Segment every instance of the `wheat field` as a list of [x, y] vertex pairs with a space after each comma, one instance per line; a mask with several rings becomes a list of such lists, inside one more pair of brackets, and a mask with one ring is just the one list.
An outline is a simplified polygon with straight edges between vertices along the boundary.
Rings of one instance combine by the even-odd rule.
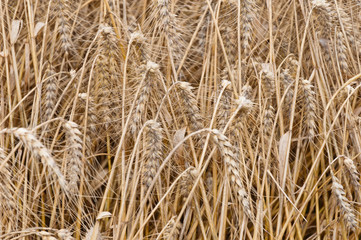
[[174, 240], [219, 239], [223, 240], [252, 239], [271, 240], [294, 239], [358, 239], [361, 234], [361, 186], [359, 170], [361, 165], [361, 0], [58, 0], [0, 0], [0, 239], [87, 240], [119, 239]]

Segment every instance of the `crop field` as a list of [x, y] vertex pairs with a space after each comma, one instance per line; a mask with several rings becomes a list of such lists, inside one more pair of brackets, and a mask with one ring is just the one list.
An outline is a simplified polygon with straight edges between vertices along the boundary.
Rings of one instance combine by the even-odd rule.
[[0, 0], [0, 240], [119, 240], [196, 240], [200, 239], [227, 240], [249, 239], [260, 240], [283, 240], [360, 239], [361, 235], [361, 88], [361, 0], [4, 0]]

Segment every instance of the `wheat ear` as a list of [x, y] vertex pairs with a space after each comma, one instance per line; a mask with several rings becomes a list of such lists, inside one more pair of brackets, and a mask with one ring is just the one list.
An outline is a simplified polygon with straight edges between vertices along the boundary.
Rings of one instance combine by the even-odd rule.
[[349, 69], [348, 68], [346, 53], [346, 47], [343, 34], [342, 31], [338, 30], [336, 34], [336, 44], [337, 56], [340, 67], [343, 72], [345, 72]]
[[269, 103], [267, 104], [272, 104], [272, 99], [275, 93], [275, 78], [274, 73], [269, 70], [265, 67], [263, 67], [261, 71], [262, 84], [265, 92], [265, 96]]
[[51, 117], [52, 112], [53, 112], [56, 101], [57, 95], [57, 83], [56, 85], [57, 80], [55, 76], [55, 72], [50, 66], [49, 69], [47, 71], [47, 76], [48, 78], [46, 82], [45, 83], [45, 89], [44, 116], [44, 120], [46, 121], [50, 119]]
[[156, 0], [155, 14], [157, 23], [159, 24], [160, 32], [165, 34], [171, 51], [172, 56], [175, 62], [175, 68], [178, 69], [179, 63], [182, 57], [182, 53], [181, 49], [182, 43], [180, 36], [180, 31], [178, 31], [178, 26], [175, 15], [170, 12], [169, 0]]
[[227, 55], [227, 56], [230, 66], [234, 66], [235, 62], [236, 62], [237, 50], [237, 41], [236, 43], [237, 37], [237, 33], [238, 32], [234, 31], [228, 24], [222, 28], [224, 28], [224, 37], [225, 37], [224, 41], [225, 47], [224, 45]]
[[59, 229], [61, 230], [57, 230], [56, 234], [59, 239], [64, 240], [74, 240], [74, 238], [72, 236], [71, 232], [67, 229]]
[[[94, 227], [92, 227], [88, 229], [84, 238], [84, 240], [92, 240], [92, 236], [94, 231]], [[99, 231], [98, 229], [98, 233], [95, 235], [97, 236], [96, 239], [93, 240], [102, 240], [104, 239], [100, 232]]]
[[[219, 109], [217, 113], [218, 125], [218, 129], [223, 130], [226, 125], [226, 124], [228, 121], [230, 116], [230, 112], [232, 107], [232, 93], [230, 89], [230, 86], [229, 81], [225, 80], [223, 80], [220, 88], [221, 89], [227, 85], [228, 85], [224, 91], [222, 96], [221, 97], [220, 102]], [[220, 93], [220, 91], [218, 91], [218, 96]]]
[[98, 119], [97, 115], [96, 114], [96, 107], [93, 98], [89, 96], [89, 100], [88, 97], [88, 94], [86, 93], [79, 93], [79, 95], [78, 95], [81, 100], [82, 105], [83, 103], [84, 109], [84, 113], [85, 115], [86, 107], [86, 103], [87, 99], [88, 99], [89, 103], [88, 101], [87, 125], [88, 125], [91, 132], [91, 133], [95, 135], [97, 130], [96, 126]]
[[247, 217], [253, 220], [254, 218], [251, 205], [247, 191], [244, 186], [240, 174], [239, 163], [239, 159], [237, 159], [237, 155], [233, 152], [233, 148], [232, 144], [228, 141], [227, 137], [222, 134], [219, 130], [213, 128], [212, 132], [214, 141], [216, 142], [220, 151], [226, 166], [228, 174], [229, 174], [231, 182], [231, 186], [234, 188], [238, 195], [239, 200]]
[[272, 131], [273, 126], [275, 118], [275, 110], [272, 106], [268, 106], [268, 107], [265, 111], [263, 121], [265, 135], [270, 136]]
[[357, 228], [357, 223], [355, 213], [354, 215], [354, 210], [348, 201], [348, 200], [345, 195], [346, 195], [343, 187], [337, 177], [335, 177], [332, 173], [332, 191], [335, 196], [337, 200], [338, 206], [340, 207], [343, 217], [344, 220], [347, 226], [347, 228], [353, 231]]
[[68, 190], [68, 186], [64, 176], [61, 172], [50, 152], [35, 136], [32, 131], [29, 130], [24, 128], [13, 128], [9, 129], [4, 129], [0, 131], [0, 134], [9, 133], [7, 134], [12, 134], [21, 140], [22, 143], [36, 156], [40, 158], [44, 165], [48, 166], [52, 173], [57, 177], [59, 184], [62, 188], [63, 190], [67, 192]]
[[163, 147], [162, 138], [163, 138], [162, 131], [160, 124], [153, 120], [146, 121], [145, 134], [145, 139], [146, 144], [145, 155], [145, 162], [143, 170], [143, 185], [147, 191], [152, 182], [156, 174], [159, 163], [162, 158], [162, 145]]
[[74, 49], [73, 43], [70, 34], [70, 29], [71, 29], [69, 21], [70, 10], [70, 6], [68, 0], [58, 0], [55, 2], [56, 6], [55, 9], [57, 10], [56, 13], [59, 25], [58, 30], [60, 37], [61, 47], [64, 52], [65, 56], [67, 56], [72, 49]]
[[82, 160], [83, 156], [82, 151], [83, 143], [82, 139], [82, 135], [77, 124], [71, 121], [67, 121], [64, 125], [66, 131], [67, 141], [67, 145], [68, 143], [67, 149], [69, 153], [70, 158], [67, 165], [68, 172], [67, 170], [69, 180], [68, 185], [69, 191], [74, 194], [78, 192], [78, 183], [80, 179], [81, 173], [83, 167]]
[[195, 131], [199, 130], [203, 128], [202, 121], [202, 117], [201, 117], [199, 108], [197, 102], [196, 98], [193, 92], [192, 92], [194, 88], [192, 87], [190, 83], [186, 82], [177, 82], [177, 88], [181, 102], [181, 105], [184, 109], [188, 122], [191, 131]]
[[182, 196], [186, 198], [188, 195], [189, 197], [189, 192], [190, 192], [193, 186], [194, 181], [198, 176], [198, 172], [196, 168], [192, 167], [189, 167], [187, 171], [182, 177], [180, 185], [181, 185], [181, 192]]
[[319, 28], [317, 29], [320, 33], [322, 37], [328, 38], [331, 31], [333, 27], [334, 19], [334, 11], [329, 3], [325, 0], [312, 0], [312, 4], [315, 9], [313, 12], [316, 20], [318, 24], [317, 27]]
[[[11, 181], [11, 176], [10, 167], [8, 163], [3, 163], [5, 160], [7, 156], [6, 152], [0, 147], [0, 208], [1, 208], [0, 212], [1, 214], [2, 210], [9, 209], [15, 209], [16, 207], [16, 202], [11, 191], [11, 185], [10, 187]], [[2, 213], [6, 213], [5, 211]]]
[[[180, 232], [181, 226], [182, 226], [181, 223], [178, 222], [177, 224], [175, 223], [176, 217], [177, 216], [173, 216], [168, 222], [165, 227], [162, 231], [164, 236], [163, 238], [166, 239], [173, 240], [177, 240]], [[175, 228], [175, 230], [172, 229]]]
[[284, 108], [288, 117], [290, 117], [291, 113], [291, 109], [290, 106], [291, 106], [294, 94], [294, 91], [292, 86], [291, 85], [293, 84], [294, 80], [290, 74], [290, 70], [288, 69], [284, 69], [280, 75], [281, 80], [283, 85], [283, 88], [285, 92], [285, 97], [284, 104]]
[[140, 51], [141, 61], [142, 64], [147, 64], [147, 62], [150, 58], [151, 55], [150, 52], [149, 46], [143, 33], [139, 30], [135, 31], [130, 34], [130, 41], [131, 43], [136, 45], [138, 50]]
[[153, 62], [149, 61], [147, 63], [145, 72], [143, 76], [144, 79], [141, 91], [137, 100], [136, 99], [137, 102], [136, 107], [134, 111], [134, 115], [130, 126], [130, 131], [132, 134], [136, 134], [140, 127], [142, 123], [143, 117], [146, 111], [146, 106], [148, 103], [150, 99], [152, 90], [156, 84], [157, 79], [157, 75], [160, 74], [159, 71], [159, 65]]
[[256, 4], [254, 0], [245, 0], [243, 1], [242, 2], [242, 25], [243, 23], [242, 30], [242, 47], [246, 56], [250, 55], [249, 54], [250, 46], [250, 42], [252, 34], [252, 29], [253, 31], [252, 25], [254, 17], [256, 14]]
[[112, 104], [115, 98], [111, 91], [119, 85], [118, 75], [117, 71], [118, 61], [118, 50], [117, 39], [112, 27], [105, 25], [101, 25], [100, 28], [99, 51], [99, 55], [96, 62], [96, 90], [95, 101], [98, 107], [99, 115], [104, 119], [105, 123], [105, 127], [108, 128], [113, 119], [114, 112], [112, 109]]
[[351, 182], [354, 187], [354, 188], [357, 192], [359, 190], [361, 185], [360, 186], [359, 180], [360, 182], [360, 175], [352, 159], [345, 157], [343, 162], [346, 168], [346, 172], [348, 173], [348, 177], [350, 178]]
[[307, 136], [312, 140], [316, 133], [316, 100], [315, 93], [313, 89], [313, 85], [311, 84], [309, 80], [301, 79], [300, 80], [301, 88], [303, 92], [304, 104], [305, 113], [306, 117], [305, 123], [307, 128]]

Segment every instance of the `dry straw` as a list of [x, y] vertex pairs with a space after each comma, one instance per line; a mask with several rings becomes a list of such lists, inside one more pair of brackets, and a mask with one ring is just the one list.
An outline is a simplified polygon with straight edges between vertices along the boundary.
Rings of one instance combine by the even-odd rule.
[[66, 0], [0, 1], [0, 191], [0, 240], [29, 238], [56, 239], [147, 239], [151, 240], [170, 239], [358, 239], [360, 230], [360, 188], [361, 134], [359, 130], [361, 111], [360, 103], [361, 7], [358, 0], [265, 1], [257, 0], [140, 0], [72, 1]]

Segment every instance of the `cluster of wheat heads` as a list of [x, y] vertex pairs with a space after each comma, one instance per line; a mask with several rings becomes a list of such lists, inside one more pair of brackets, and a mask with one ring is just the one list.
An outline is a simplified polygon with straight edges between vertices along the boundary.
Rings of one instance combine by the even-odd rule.
[[88, 240], [121, 239], [357, 239], [361, 232], [361, 185], [360, 180], [361, 146], [361, 1], [354, 0], [115, 0], [0, 0], [0, 239]]

